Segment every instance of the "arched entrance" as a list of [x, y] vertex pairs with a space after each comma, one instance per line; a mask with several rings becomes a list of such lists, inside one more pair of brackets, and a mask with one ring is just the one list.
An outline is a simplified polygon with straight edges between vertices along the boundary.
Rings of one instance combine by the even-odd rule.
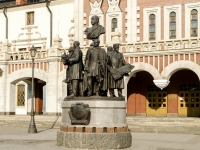
[[147, 115], [146, 107], [147, 103], [147, 97], [148, 86], [154, 84], [153, 82], [153, 78], [151, 74], [145, 71], [142, 71], [135, 73], [130, 79], [127, 85], [127, 114], [130, 115]]
[[200, 106], [199, 108], [200, 102], [200, 84], [198, 76], [193, 71], [189, 70], [181, 70], [176, 72], [171, 76], [170, 81], [170, 83], [168, 87], [168, 105], [171, 107], [167, 109], [169, 113], [173, 113], [177, 112], [179, 116], [184, 116], [193, 117], [200, 116]]
[[[11, 82], [12, 87], [9, 91], [13, 91], [9, 93], [13, 93], [14, 97], [13, 97], [15, 101], [14, 100], [15, 106], [15, 114], [18, 115], [25, 115], [29, 113], [30, 113], [31, 109], [32, 91], [32, 78], [28, 77], [24, 78], [21, 78]], [[35, 78], [34, 79], [34, 86], [35, 84], [34, 91], [35, 91], [34, 106], [35, 114], [44, 114], [46, 113], [45, 109], [46, 103], [46, 82], [42, 80]]]
[[[194, 72], [190, 70], [183, 69], [178, 71], [173, 74], [172, 75], [170, 79], [170, 83], [167, 88], [167, 93], [168, 93], [167, 97], [168, 101], [168, 106], [167, 110], [168, 114], [176, 114], [179, 116], [198, 116], [199, 114], [199, 112], [197, 111], [193, 111], [195, 112], [191, 113], [191, 110], [198, 110], [195, 108], [199, 106], [195, 104], [197, 103], [196, 102], [192, 102], [194, 98], [198, 101], [198, 97], [197, 100], [193, 95], [198, 96], [198, 94], [196, 95], [196, 92], [192, 92], [191, 94], [191, 90], [193, 86], [199, 83], [199, 79], [195, 72]], [[194, 108], [190, 108], [191, 105]]]

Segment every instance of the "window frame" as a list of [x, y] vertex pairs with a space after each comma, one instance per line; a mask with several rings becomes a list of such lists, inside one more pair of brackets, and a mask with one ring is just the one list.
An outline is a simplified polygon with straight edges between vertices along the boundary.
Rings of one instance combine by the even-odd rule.
[[[25, 92], [26, 86], [23, 84], [18, 84], [17, 87], [17, 99], [16, 106], [20, 107], [24, 107], [25, 106], [25, 101], [26, 99], [25, 100], [26, 93]], [[22, 94], [25, 94], [23, 96], [23, 101], [21, 102], [24, 102], [23, 104], [20, 104], [20, 100], [18, 100], [22, 98], [21, 96], [20, 98], [21, 92], [19, 96], [20, 89], [22, 87], [23, 87], [23, 91], [24, 90]]]
[[[198, 35], [198, 10], [196, 9], [192, 9], [190, 12], [190, 36], [193, 37], [197, 37]], [[192, 26], [192, 22], [196, 22], [196, 28], [193, 28]], [[196, 34], [192, 34], [194, 33], [191, 31], [196, 30]], [[193, 19], [193, 15], [194, 17], [196, 14], [196, 19]], [[196, 10], [196, 13], [192, 13], [192, 11], [193, 11]]]
[[[32, 12], [26, 12], [26, 25], [34, 25], [34, 17], [35, 19], [34, 15], [35, 15], [34, 11], [30, 11]], [[30, 19], [29, 17], [30, 14]], [[29, 22], [29, 20], [30, 20], [30, 21]]]
[[[115, 29], [118, 28], [117, 25], [118, 25], [118, 21], [117, 18], [112, 18], [111, 23], [111, 32], [115, 32]], [[116, 26], [114, 29], [114, 24], [116, 24]], [[116, 20], [116, 22], [113, 21]]]
[[[170, 39], [176, 39], [176, 35], [177, 35], [176, 32], [177, 26], [176, 21], [176, 12], [172, 11], [171, 13], [170, 11], [169, 18], [169, 35]], [[175, 30], [171, 29], [171, 24], [175, 24], [175, 29], [173, 29]], [[174, 32], [176, 34], [174, 35], [172, 35], [171, 32]], [[175, 15], [173, 17], [172, 14], [173, 12]], [[174, 18], [173, 22], [172, 19], [172, 18]]]
[[[156, 40], [156, 18], [155, 14], [150, 14], [149, 17], [149, 40]], [[150, 27], [153, 26], [154, 26], [154, 32], [151, 32]], [[154, 33], [154, 37], [152, 39], [151, 34]], [[154, 23], [150, 22], [153, 20], [154, 20]], [[154, 18], [151, 18], [151, 16], [154, 16]]]

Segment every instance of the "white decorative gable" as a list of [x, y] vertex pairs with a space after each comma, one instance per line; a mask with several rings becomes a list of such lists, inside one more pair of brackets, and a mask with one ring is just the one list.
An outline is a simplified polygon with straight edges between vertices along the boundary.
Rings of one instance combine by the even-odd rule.
[[23, 31], [23, 32], [19, 34], [17, 40], [14, 40], [12, 41], [13, 49], [20, 48], [25, 48], [29, 47], [30, 49], [31, 45], [35, 45], [35, 47], [39, 47], [43, 48], [46, 47], [46, 42], [47, 38], [46, 37], [42, 37], [41, 33], [37, 31], [34, 32], [34, 30], [38, 28], [38, 26], [26, 26], [20, 29]]
[[90, 1], [91, 10], [90, 15], [92, 15], [103, 14], [102, 9], [101, 11], [102, 0], [100, 0], [98, 3], [97, 0], [93, 3], [91, 2]]
[[107, 12], [117, 12], [121, 11], [119, 7], [119, 4], [120, 0], [107, 0], [108, 2], [109, 7]]

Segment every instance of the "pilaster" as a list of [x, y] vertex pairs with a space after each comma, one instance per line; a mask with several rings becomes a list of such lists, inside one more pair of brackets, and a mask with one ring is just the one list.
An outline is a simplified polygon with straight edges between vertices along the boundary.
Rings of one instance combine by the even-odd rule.
[[128, 43], [137, 42], [137, 0], [127, 0], [127, 5], [128, 3], [127, 8], [127, 41]]
[[75, 6], [74, 11], [74, 30], [75, 32], [74, 37], [74, 41], [79, 41], [81, 46], [83, 45], [84, 35], [84, 0], [74, 0], [74, 8]]
[[61, 41], [62, 43], [62, 39], [57, 35], [53, 40], [53, 46], [51, 47], [50, 48], [48, 52], [48, 59], [47, 57], [48, 65], [48, 80], [46, 84], [46, 114], [55, 114], [59, 113], [58, 111], [60, 107], [59, 103], [58, 102], [58, 93], [59, 89], [58, 87], [59, 67], [61, 52], [62, 48]]
[[10, 50], [11, 45], [7, 39], [3, 44], [2, 42], [2, 48], [0, 54], [0, 82], [1, 83], [0, 86], [0, 114], [6, 114], [6, 87], [7, 81], [6, 83], [7, 77], [8, 70], [7, 72], [8, 66], [7, 61], [9, 60], [9, 56], [8, 53]]

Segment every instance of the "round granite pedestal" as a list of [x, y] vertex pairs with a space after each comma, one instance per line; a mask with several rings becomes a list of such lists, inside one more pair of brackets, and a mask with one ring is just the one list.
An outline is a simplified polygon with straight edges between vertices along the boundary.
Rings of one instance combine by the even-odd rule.
[[[62, 110], [62, 122], [60, 127], [60, 131], [58, 131], [57, 136], [57, 145], [62, 146], [69, 148], [95, 149], [119, 149], [131, 147], [132, 143], [132, 138], [131, 134], [128, 130], [128, 127], [126, 123], [126, 103], [123, 98], [96, 97], [77, 97], [71, 98], [67, 97], [61, 104]], [[90, 121], [88, 125], [72, 125], [69, 113], [72, 105], [77, 103], [81, 103], [88, 104], [90, 109]]]

